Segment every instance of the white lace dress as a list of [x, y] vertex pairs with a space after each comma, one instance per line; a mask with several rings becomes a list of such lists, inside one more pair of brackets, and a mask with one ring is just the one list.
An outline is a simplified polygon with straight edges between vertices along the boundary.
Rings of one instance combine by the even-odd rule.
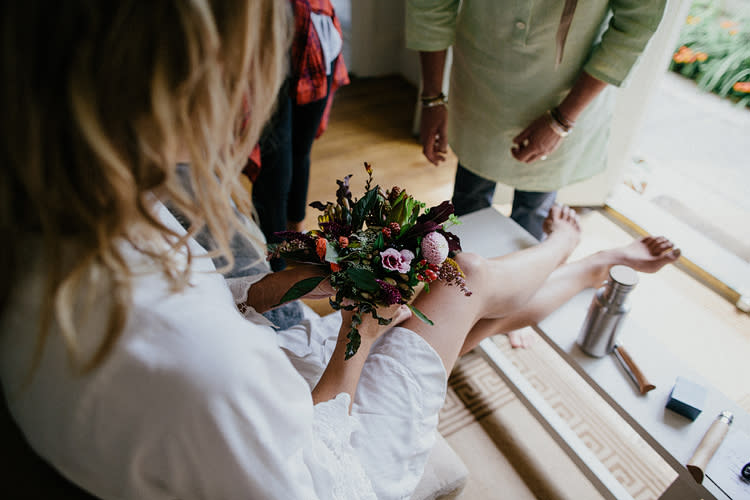
[[[124, 331], [104, 364], [85, 376], [72, 372], [60, 335], [53, 331], [31, 383], [24, 385], [35, 346], [36, 326], [44, 275], [40, 260], [30, 251], [29, 272], [0, 321], [0, 375], [10, 410], [34, 449], [66, 477], [102, 499], [337, 499], [408, 498], [417, 484], [435, 438], [436, 419], [445, 396], [446, 375], [439, 357], [421, 338], [409, 330], [394, 328], [374, 346], [363, 372], [350, 416], [348, 395], [342, 394], [330, 401], [313, 405], [310, 391], [328, 359], [337, 330], [338, 317], [315, 318], [277, 334], [252, 310], [245, 312], [250, 321], [240, 314], [227, 282], [215, 272], [209, 259], [194, 258], [191, 285], [176, 295], [144, 256], [132, 250], [126, 258], [137, 273], [132, 305]], [[82, 356], [95, 352], [105, 315], [107, 296], [98, 296], [78, 338]], [[178, 232], [180, 227], [164, 208], [158, 215]], [[234, 281], [230, 289], [242, 296], [249, 282]]]

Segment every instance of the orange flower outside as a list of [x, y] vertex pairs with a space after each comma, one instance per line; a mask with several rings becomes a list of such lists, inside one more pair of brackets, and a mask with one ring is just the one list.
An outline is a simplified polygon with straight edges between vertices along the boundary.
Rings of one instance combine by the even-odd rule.
[[747, 81], [743, 82], [737, 82], [733, 85], [733, 89], [738, 92], [749, 93], [750, 93], [750, 81]]
[[327, 240], [321, 237], [316, 239], [316, 252], [319, 257], [321, 260], [325, 258], [327, 246]]
[[[691, 49], [683, 44], [673, 56], [674, 62], [679, 63], [691, 63], [697, 60], [703, 60], [707, 59], [707, 54], [703, 53], [696, 53]], [[698, 59], [698, 54], [704, 54], [706, 58], [702, 59]]]

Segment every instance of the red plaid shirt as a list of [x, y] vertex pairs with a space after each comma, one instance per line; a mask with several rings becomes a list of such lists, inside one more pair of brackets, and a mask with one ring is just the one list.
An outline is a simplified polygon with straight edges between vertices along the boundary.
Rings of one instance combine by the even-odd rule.
[[290, 89], [291, 96], [297, 104], [305, 104], [325, 98], [328, 94], [327, 106], [318, 131], [319, 137], [327, 126], [333, 95], [337, 87], [350, 83], [342, 54], [338, 56], [334, 63], [334, 72], [331, 90], [328, 92], [327, 85], [326, 68], [320, 41], [311, 21], [311, 12], [332, 17], [334, 25], [343, 41], [343, 35], [340, 23], [329, 0], [291, 0], [293, 5], [295, 24], [295, 33], [291, 48], [292, 82]]
[[[307, 104], [327, 97], [326, 107], [315, 137], [320, 137], [327, 127], [334, 93], [337, 88], [349, 83], [349, 76], [341, 53], [334, 62], [333, 77], [330, 92], [328, 92], [325, 62], [319, 38], [311, 20], [311, 12], [332, 17], [334, 25], [343, 41], [343, 35], [341, 25], [329, 0], [290, 0], [293, 8], [295, 25], [295, 32], [292, 42], [290, 53], [292, 71], [290, 89], [290, 96], [298, 105]], [[244, 171], [253, 182], [257, 177], [260, 167], [260, 152], [257, 145]]]

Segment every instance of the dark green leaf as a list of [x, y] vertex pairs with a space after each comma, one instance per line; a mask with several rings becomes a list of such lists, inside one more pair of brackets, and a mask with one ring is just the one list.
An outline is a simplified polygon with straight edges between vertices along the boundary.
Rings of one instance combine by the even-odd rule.
[[348, 340], [349, 340], [345, 348], [345, 359], [349, 359], [357, 353], [361, 343], [361, 338], [358, 331], [357, 325], [361, 324], [362, 320], [361, 313], [358, 311], [353, 314], [350, 331], [347, 336]]
[[352, 220], [351, 222], [354, 230], [359, 230], [364, 222], [366, 217], [374, 207], [378, 197], [378, 186], [366, 192], [364, 196], [355, 203], [352, 209]]
[[311, 277], [300, 281], [293, 285], [284, 295], [275, 307], [279, 306], [287, 302], [298, 299], [313, 290], [319, 283], [325, 279], [325, 277]]
[[385, 244], [384, 237], [382, 233], [378, 233], [378, 234], [373, 244], [373, 248], [376, 250], [381, 250], [384, 248]]
[[357, 288], [365, 292], [374, 293], [380, 290], [379, 285], [375, 282], [376, 276], [372, 271], [366, 269], [350, 267], [346, 269], [346, 273], [354, 283]]

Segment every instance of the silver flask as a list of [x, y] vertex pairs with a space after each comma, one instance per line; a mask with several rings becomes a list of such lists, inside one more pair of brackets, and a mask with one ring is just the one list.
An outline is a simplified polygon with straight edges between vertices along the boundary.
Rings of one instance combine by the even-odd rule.
[[609, 270], [609, 279], [598, 289], [593, 298], [578, 337], [577, 342], [584, 352], [594, 357], [602, 357], [612, 352], [616, 342], [617, 333], [630, 309], [628, 295], [638, 282], [638, 276], [635, 270], [625, 265], [616, 265]]

